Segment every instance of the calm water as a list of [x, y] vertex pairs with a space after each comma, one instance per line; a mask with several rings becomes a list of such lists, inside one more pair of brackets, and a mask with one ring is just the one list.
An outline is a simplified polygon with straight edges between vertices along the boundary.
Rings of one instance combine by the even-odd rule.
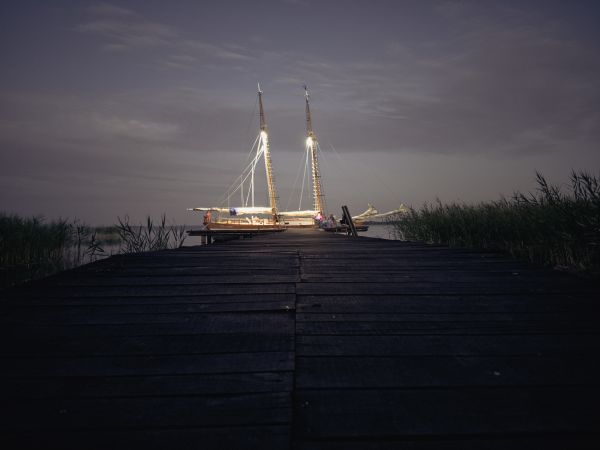
[[369, 225], [369, 230], [366, 232], [359, 232], [359, 236], [371, 237], [376, 238], [396, 240], [394, 233], [394, 227], [390, 225], [384, 224], [377, 224], [375, 225]]

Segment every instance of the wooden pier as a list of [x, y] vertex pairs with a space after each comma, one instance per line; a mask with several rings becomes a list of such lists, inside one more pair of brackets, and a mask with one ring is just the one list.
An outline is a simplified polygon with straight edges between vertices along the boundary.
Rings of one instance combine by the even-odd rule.
[[311, 230], [290, 230], [221, 244], [111, 258], [25, 286], [2, 292], [1, 333], [2, 448], [62, 449], [399, 449], [600, 449], [600, 301], [597, 282], [539, 268], [497, 254], [366, 238], [354, 238]]

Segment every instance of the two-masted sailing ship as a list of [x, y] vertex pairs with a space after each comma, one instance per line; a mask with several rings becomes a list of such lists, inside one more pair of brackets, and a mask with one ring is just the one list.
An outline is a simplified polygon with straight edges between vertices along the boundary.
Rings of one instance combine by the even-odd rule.
[[[305, 86], [307, 135], [306, 142], [307, 150], [310, 154], [312, 182], [313, 186], [313, 210], [283, 211], [279, 210], [270, 150], [269, 135], [263, 103], [263, 94], [259, 84], [258, 89], [259, 119], [259, 131], [253, 146], [252, 158], [227, 193], [227, 205], [223, 206], [201, 207], [190, 208], [189, 210], [204, 212], [203, 222], [208, 230], [271, 230], [275, 231], [291, 227], [314, 227], [324, 215], [323, 197], [317, 152], [318, 144], [312, 125], [309, 102], [308, 90]], [[255, 173], [262, 158], [266, 174], [268, 206], [256, 206], [255, 201]], [[230, 200], [236, 194], [240, 195], [240, 206], [229, 206]]]
[[[262, 90], [258, 84], [259, 125], [258, 134], [252, 147], [251, 156], [241, 174], [227, 191], [225, 204], [218, 206], [189, 208], [190, 211], [204, 212], [203, 222], [208, 230], [271, 231], [280, 231], [287, 228], [310, 227], [320, 227], [330, 231], [337, 231], [345, 226], [335, 221], [333, 214], [326, 218], [325, 203], [318, 160], [319, 146], [312, 124], [308, 88], [304, 85], [305, 95], [306, 135], [305, 147], [307, 168], [310, 161], [310, 176], [312, 187], [312, 209], [304, 210], [283, 211], [279, 209], [271, 157], [268, 129], [264, 110]], [[267, 206], [257, 206], [255, 202], [255, 176], [261, 160], [263, 159], [267, 185]], [[362, 221], [381, 216], [375, 208], [369, 205], [369, 209], [355, 218], [362, 230], [366, 230], [368, 226], [360, 224]], [[231, 199], [239, 195], [240, 206], [230, 206]], [[303, 203], [301, 195], [299, 207]]]

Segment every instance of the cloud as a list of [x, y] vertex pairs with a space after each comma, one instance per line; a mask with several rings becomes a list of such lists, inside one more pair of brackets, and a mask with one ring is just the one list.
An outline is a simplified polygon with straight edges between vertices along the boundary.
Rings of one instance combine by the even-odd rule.
[[101, 37], [107, 40], [102, 48], [109, 50], [132, 50], [138, 48], [164, 46], [171, 45], [178, 33], [171, 27], [147, 20], [135, 12], [104, 3], [89, 7], [86, 11], [91, 19], [75, 27], [76, 31]]
[[310, 6], [310, 3], [308, 1], [304, 0], [282, 0], [283, 3], [296, 6], [301, 6], [306, 7]]
[[135, 16], [135, 13], [131, 10], [120, 7], [115, 6], [108, 3], [102, 2], [97, 4], [89, 6], [86, 10], [90, 15], [104, 16], [115, 17], [128, 17]]
[[[302, 84], [306, 82], [311, 90], [313, 124], [325, 153], [332, 145], [347, 159], [377, 166], [374, 172], [388, 171], [396, 190], [417, 192], [424, 199], [445, 191], [438, 180], [460, 178], [466, 193], [471, 189], [469, 174], [479, 168], [499, 171], [485, 196], [517, 188], [511, 171], [517, 167], [528, 178], [535, 168], [555, 167], [557, 172], [572, 164], [597, 164], [600, 133], [600, 61], [596, 58], [598, 43], [559, 20], [551, 21], [537, 11], [508, 10], [499, 3], [467, 2], [428, 3], [413, 9], [383, 1], [376, 9], [360, 2], [343, 10], [322, 4], [308, 36], [298, 25], [303, 19], [296, 8], [279, 4], [260, 11], [242, 1], [234, 13], [218, 5], [203, 9], [203, 27], [185, 28], [189, 18], [160, 13], [171, 6], [157, 5], [138, 11], [100, 2], [86, 9], [75, 30], [76, 43], [49, 36], [48, 43], [55, 51], [46, 58], [32, 52], [29, 66], [16, 53], [9, 54], [0, 89], [0, 146], [0, 182], [6, 204], [50, 209], [60, 207], [71, 192], [85, 201], [96, 200], [111, 214], [159, 205], [180, 209], [217, 198], [238, 172], [256, 132], [257, 114], [254, 110], [256, 80], [263, 86], [275, 167], [284, 200], [293, 180], [296, 161], [302, 156], [305, 118]], [[328, 195], [337, 191], [342, 199], [347, 188], [327, 174]], [[256, 27], [258, 17], [267, 25]], [[371, 195], [371, 186], [360, 195]], [[89, 48], [105, 50], [96, 55]], [[190, 6], [184, 12], [201, 10]]]
[[155, 122], [131, 118], [127, 119], [116, 117], [94, 117], [94, 123], [100, 132], [109, 135], [123, 136], [141, 140], [160, 141], [176, 137], [181, 128], [176, 124]]
[[[546, 154], [574, 147], [589, 149], [597, 146], [600, 124], [597, 118], [600, 113], [600, 65], [596, 49], [570, 35], [558, 24], [509, 10], [472, 11], [462, 3], [450, 2], [442, 8], [445, 18], [454, 17], [452, 38], [435, 42], [383, 43], [381, 53], [387, 57], [359, 60], [313, 59], [290, 64], [285, 76], [279, 77], [282, 83], [304, 78], [315, 88], [329, 85], [328, 103], [321, 112], [328, 123], [329, 137], [341, 147], [354, 150], [369, 148], [449, 154], [505, 154], [514, 157], [529, 154]], [[342, 115], [347, 126], [338, 124]]]
[[[341, 147], [354, 152], [366, 148], [452, 154], [543, 154], [569, 146], [591, 147], [600, 133], [598, 118], [600, 66], [594, 49], [570, 36], [561, 25], [521, 11], [500, 6], [481, 7], [473, 2], [438, 2], [432, 9], [450, 28], [447, 38], [410, 41], [386, 39], [369, 55], [359, 52], [349, 57], [324, 57], [318, 52], [308, 56], [302, 52], [265, 44], [251, 51], [239, 44], [206, 42], [186, 35], [173, 27], [148, 20], [138, 13], [103, 3], [87, 9], [91, 20], [79, 27], [79, 31], [101, 37], [104, 47], [131, 51], [152, 48], [157, 66], [170, 70], [217, 71], [226, 69], [228, 74], [239, 73], [241, 77], [264, 80], [265, 72], [281, 89], [307, 82], [312, 89], [317, 131]], [[191, 127], [188, 122], [194, 120], [206, 131], [228, 120], [234, 126], [242, 112], [238, 106], [228, 110], [224, 103], [236, 104], [231, 94], [221, 88], [222, 98], [214, 101], [221, 106], [208, 113], [207, 92], [197, 95], [171, 90], [169, 94], [155, 93], [156, 102], [160, 96], [174, 111], [187, 110], [187, 116], [173, 112], [167, 122], [180, 124], [178, 131], [184, 137]], [[230, 147], [203, 138], [201, 146]], [[271, 96], [268, 107], [283, 107], [283, 102]], [[162, 121], [134, 115], [132, 120]], [[129, 132], [142, 132], [143, 128], [129, 125]]]
[[205, 55], [228, 60], [240, 60], [245, 61], [254, 59], [250, 56], [242, 53], [245, 49], [244, 47], [235, 45], [233, 49], [228, 46], [216, 45], [191, 39], [187, 39], [173, 42], [173, 46], [184, 51], [195, 52], [200, 55]]
[[242, 63], [254, 60], [244, 46], [233, 44], [220, 45], [189, 38], [174, 27], [146, 19], [144, 16], [132, 10], [117, 7], [107, 3], [101, 3], [88, 7], [85, 11], [89, 19], [74, 28], [77, 32], [97, 37], [102, 40], [101, 48], [106, 51], [123, 52], [131, 52], [147, 50], [152, 51], [155, 56], [155, 61], [158, 67], [181, 70], [196, 70], [209, 67], [216, 68], [221, 64], [225, 64], [231, 61]]
[[[9, 210], [47, 214], [52, 217], [86, 214], [87, 219], [102, 223], [124, 213], [140, 217], [147, 213], [166, 214], [186, 220], [185, 208], [196, 204], [199, 193], [213, 199], [218, 197], [227, 186], [227, 182], [238, 174], [239, 162], [248, 150], [240, 147], [237, 133], [225, 134], [226, 127], [236, 116], [234, 111], [216, 106], [213, 112], [205, 112], [195, 100], [203, 94], [186, 88], [161, 91], [154, 96], [133, 92], [122, 95], [111, 95], [91, 101], [82, 97], [36, 92], [0, 92], [0, 145], [4, 150], [0, 155], [0, 199]], [[19, 191], [18, 201], [7, 193]], [[230, 148], [215, 155], [226, 145]]]

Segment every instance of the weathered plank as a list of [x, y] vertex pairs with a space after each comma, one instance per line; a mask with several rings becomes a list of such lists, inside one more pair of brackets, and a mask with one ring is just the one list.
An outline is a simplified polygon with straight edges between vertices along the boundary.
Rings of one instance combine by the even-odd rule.
[[295, 433], [303, 439], [320, 438], [336, 439], [342, 436], [348, 438], [468, 435], [472, 436], [529, 433], [544, 433], [550, 441], [553, 433], [583, 433], [597, 430], [597, 405], [600, 400], [600, 389], [596, 387], [533, 387], [524, 387], [488, 388], [406, 389], [402, 390], [386, 389], [352, 390], [297, 390], [295, 397], [296, 412]]
[[597, 300], [591, 296], [575, 296], [571, 294], [511, 295], [473, 295], [469, 296], [451, 295], [354, 295], [298, 295], [297, 308], [298, 312], [333, 313], [337, 312], [350, 313], [358, 312], [365, 313], [392, 313], [396, 312], [409, 313], [414, 312], [421, 313], [452, 314], [480, 312], [484, 313], [499, 312], [508, 313], [531, 312], [574, 312], [580, 314], [584, 311], [595, 312], [599, 309]]
[[222, 396], [142, 397], [130, 398], [88, 399], [53, 398], [41, 399], [25, 399], [13, 405], [11, 412], [4, 420], [4, 424], [12, 429], [20, 431], [35, 430], [64, 430], [116, 428], [188, 427], [275, 425], [287, 424], [292, 419], [288, 393], [260, 393], [258, 394], [241, 394]]
[[[297, 295], [347, 295], [351, 294], [374, 295], [389, 295], [400, 294], [405, 295], [434, 294], [441, 295], [466, 294], [470, 295], [491, 294], [550, 294], [563, 293], [568, 294], [573, 292], [574, 287], [571, 282], [563, 283], [559, 282], [542, 284], [525, 281], [524, 282], [504, 283], [497, 281], [483, 279], [480, 283], [463, 282], [457, 281], [448, 283], [406, 280], [397, 280], [393, 282], [385, 283], [355, 282], [321, 282], [301, 283], [297, 284]], [[597, 289], [586, 285], [576, 287], [579, 293], [591, 295], [596, 295]]]
[[[276, 313], [272, 308], [267, 308], [262, 304], [257, 308], [248, 308], [247, 304], [234, 304], [233, 312], [230, 304], [212, 311], [220, 314], [209, 315], [204, 312], [190, 313], [186, 312], [178, 313], [147, 313], [142, 310], [137, 313], [127, 313], [105, 312], [103, 307], [97, 308], [92, 307], [88, 310], [79, 308], [71, 309], [64, 309], [48, 308], [44, 311], [36, 310], [32, 312], [28, 309], [13, 312], [8, 318], [9, 322], [18, 324], [24, 322], [38, 324], [62, 324], [67, 325], [90, 324], [158, 324], [165, 323], [176, 324], [195, 323], [213, 327], [225, 322], [224, 326], [231, 327], [239, 324], [241, 332], [247, 326], [266, 328], [271, 326], [291, 327], [292, 323], [284, 312], [292, 309], [279, 304], [275, 304]], [[90, 309], [94, 314], [89, 314]], [[236, 309], [240, 312], [235, 314]]]
[[149, 305], [165, 305], [170, 306], [204, 304], [219, 305], [229, 303], [241, 304], [246, 303], [279, 303], [293, 305], [296, 300], [295, 294], [291, 293], [249, 294], [224, 294], [216, 295], [184, 296], [169, 295], [145, 297], [141, 296], [129, 297], [115, 296], [99, 297], [46, 297], [42, 294], [35, 297], [28, 297], [25, 302], [21, 297], [7, 299], [3, 305], [6, 310], [17, 308], [37, 308], [41, 306], [71, 306], [80, 305], [85, 307], [92, 306], [133, 306], [141, 309]]
[[[9, 329], [0, 330], [0, 339], [18, 339], [19, 333], [39, 339], [58, 337], [64, 337], [75, 340], [88, 336], [102, 337], [119, 336], [129, 337], [162, 336], [166, 338], [170, 336], [190, 336], [210, 334], [226, 335], [231, 334], [236, 335], [235, 331], [237, 326], [234, 321], [229, 321], [227, 326], [216, 319], [215, 323], [200, 321], [185, 323], [152, 323], [148, 324], [132, 323], [106, 324], [48, 324], [11, 323]], [[270, 334], [271, 330], [260, 320], [256, 322], [252, 320], [244, 321], [243, 317], [239, 317], [239, 333]], [[293, 330], [293, 324], [291, 323], [283, 329]]]
[[600, 334], [596, 318], [581, 319], [575, 316], [571, 319], [556, 315], [552, 321], [546, 317], [535, 320], [522, 320], [517, 317], [511, 316], [506, 317], [502, 320], [493, 320], [488, 316], [483, 320], [476, 321], [462, 320], [447, 320], [443, 317], [437, 315], [438, 321], [411, 321], [410, 319], [393, 321], [386, 317], [379, 321], [357, 321], [320, 320], [310, 321], [310, 317], [303, 321], [296, 321], [296, 332], [305, 335], [392, 335], [419, 334], [423, 335], [444, 334], [478, 335], [485, 334], [515, 334], [519, 335], [534, 334]]
[[47, 357], [52, 356], [114, 356], [137, 355], [164, 355], [233, 353], [280, 352], [294, 352], [294, 336], [289, 333], [278, 334], [271, 332], [242, 333], [147, 336], [124, 337], [120, 336], [93, 336], [89, 334], [80, 336], [75, 339], [71, 337], [58, 337], [48, 336], [44, 341], [35, 336], [19, 340], [18, 346], [10, 342], [0, 342], [0, 357], [41, 356]]
[[186, 323], [206, 320], [206, 313], [223, 313], [223, 317], [231, 317], [237, 313], [238, 319], [245, 315], [251, 319], [257, 315], [266, 323], [285, 319], [283, 314], [279, 315], [274, 313], [294, 310], [293, 303], [283, 302], [270, 303], [262, 302], [260, 303], [236, 303], [188, 305], [184, 307], [154, 306], [139, 306], [137, 312], [134, 308], [97, 306], [83, 307], [43, 307], [33, 310], [29, 308], [14, 307], [7, 319], [13, 323], [22, 323], [87, 324], [152, 323]]
[[581, 448], [600, 442], [597, 430], [600, 369], [593, 356], [600, 350], [598, 282], [543, 269], [495, 253], [334, 235], [311, 230], [289, 230], [284, 233], [207, 246], [114, 257], [5, 292], [0, 307], [0, 354], [4, 368], [0, 375], [0, 394], [10, 415], [2, 425], [7, 448], [326, 448], [489, 449], [548, 448]]
[[279, 371], [275, 372], [242, 372], [210, 374], [196, 373], [172, 375], [140, 376], [109, 376], [21, 377], [4, 379], [0, 386], [0, 392], [3, 398], [45, 398], [49, 397], [66, 398], [146, 397], [159, 395], [163, 396], [218, 395], [272, 392], [290, 392], [293, 387], [293, 373], [289, 371]]
[[58, 279], [53, 281], [51, 285], [61, 287], [65, 286], [82, 287], [102, 287], [173, 286], [181, 287], [186, 286], [194, 286], [208, 284], [212, 285], [221, 284], [231, 285], [256, 284], [270, 284], [293, 283], [299, 281], [297, 273], [289, 274], [251, 274], [253, 273], [237, 274], [222, 273], [216, 274], [175, 276], [169, 275], [148, 275], [108, 277], [82, 276], [66, 279]]
[[546, 335], [410, 335], [366, 336], [354, 335], [320, 336], [316, 335], [296, 336], [296, 354], [304, 356], [400, 356], [415, 355], [460, 356], [481, 355], [530, 356], [535, 357], [539, 355], [574, 354], [580, 355], [593, 354], [600, 351], [600, 338], [592, 339], [587, 335], [574, 334]]
[[[44, 286], [44, 295], [48, 298], [63, 297], [99, 297], [116, 296], [121, 297], [125, 296], [140, 297], [160, 296], [162, 297], [171, 295], [178, 296], [224, 295], [267, 294], [278, 294], [295, 293], [295, 283], [283, 283], [241, 283], [215, 284], [205, 283], [207, 284], [165, 286], [159, 285], [133, 286], [110, 286], [106, 287], [100, 286], [71, 287]], [[39, 288], [31, 287], [26, 287], [19, 290], [12, 290], [7, 293], [8, 298], [39, 297], [40, 292]]]
[[455, 434], [443, 435], [426, 435], [410, 437], [400, 436], [390, 436], [362, 438], [339, 436], [332, 439], [318, 439], [296, 442], [294, 447], [299, 450], [394, 450], [399, 449], [412, 450], [528, 450], [542, 448], [546, 450], [563, 450], [567, 448], [582, 450], [596, 450], [600, 445], [600, 436], [594, 433], [576, 432], [553, 432], [537, 434], [528, 433], [477, 435], [465, 435], [459, 436]]
[[5, 438], [7, 443], [15, 443], [10, 448], [41, 448], [53, 450], [95, 450], [118, 449], [129, 450], [139, 448], [156, 450], [173, 449], [183, 450], [210, 449], [230, 449], [279, 450], [289, 448], [291, 435], [288, 425], [258, 425], [254, 424], [250, 426], [229, 426], [188, 428], [180, 427], [165, 428], [129, 429], [75, 430], [71, 430], [67, 433], [59, 430], [52, 430], [17, 432], [6, 433]]
[[586, 385], [593, 386], [597, 384], [596, 361], [585, 355], [538, 356], [532, 359], [529, 355], [521, 356], [435, 356], [380, 357], [369, 356], [324, 358], [320, 357], [296, 357], [296, 388], [301, 389], [374, 389], [444, 387], [550, 386], [563, 385]]
[[141, 356], [137, 355], [92, 357], [24, 357], [4, 359], [7, 364], [0, 378], [9, 377], [22, 377], [34, 374], [41, 377], [60, 376], [64, 377], [73, 376], [131, 376], [148, 375], [203, 374], [289, 371], [294, 369], [294, 354], [290, 352], [246, 352], [237, 353], [161, 355]]

